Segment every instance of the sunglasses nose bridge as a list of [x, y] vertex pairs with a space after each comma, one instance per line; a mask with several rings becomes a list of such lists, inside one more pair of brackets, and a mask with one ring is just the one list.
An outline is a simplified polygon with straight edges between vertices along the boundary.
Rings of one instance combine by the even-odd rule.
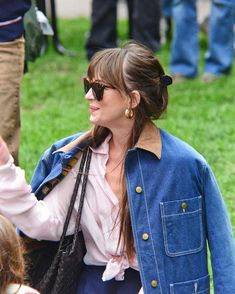
[[94, 92], [91, 86], [88, 91], [87, 91], [85, 95], [86, 99], [92, 100], [90, 99], [96, 99], [95, 96]]

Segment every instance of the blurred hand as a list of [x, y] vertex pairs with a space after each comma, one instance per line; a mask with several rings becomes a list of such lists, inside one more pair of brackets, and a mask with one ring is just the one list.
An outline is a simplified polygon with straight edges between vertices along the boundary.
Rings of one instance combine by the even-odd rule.
[[8, 149], [7, 145], [4, 140], [3, 140], [1, 136], [0, 137], [0, 166], [6, 164], [8, 161], [10, 157], [10, 153]]

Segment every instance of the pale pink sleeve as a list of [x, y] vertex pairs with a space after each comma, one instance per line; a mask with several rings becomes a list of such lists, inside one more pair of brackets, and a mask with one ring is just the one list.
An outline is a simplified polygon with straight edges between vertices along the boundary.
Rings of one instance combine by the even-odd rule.
[[[31, 186], [26, 183], [24, 171], [21, 168], [14, 166], [12, 157], [6, 164], [0, 167], [0, 214], [5, 216], [21, 230], [27, 235], [33, 238], [40, 239], [58, 240], [60, 237], [62, 229], [62, 224], [64, 221], [64, 215], [58, 215], [58, 207], [55, 206], [55, 201], [38, 201], [34, 194], [31, 191]], [[58, 206], [64, 204], [57, 201]], [[48, 197], [52, 199], [54, 197]]]

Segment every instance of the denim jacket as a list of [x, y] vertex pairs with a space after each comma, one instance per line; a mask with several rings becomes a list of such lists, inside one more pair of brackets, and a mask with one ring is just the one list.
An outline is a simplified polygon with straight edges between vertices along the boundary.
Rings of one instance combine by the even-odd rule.
[[[203, 157], [187, 144], [162, 129], [158, 129], [152, 124], [144, 129], [136, 146], [128, 151], [125, 160], [125, 171], [127, 192], [136, 250], [144, 293], [153, 294], [175, 294], [210, 293], [210, 277], [208, 271], [208, 248], [209, 246], [213, 277], [214, 288], [216, 294], [235, 294], [235, 246], [229, 218], [224, 203], [214, 176], [208, 164]], [[38, 198], [42, 199], [66, 175], [86, 145], [86, 134], [77, 134], [57, 142], [45, 152], [37, 166], [31, 182], [32, 188]]]

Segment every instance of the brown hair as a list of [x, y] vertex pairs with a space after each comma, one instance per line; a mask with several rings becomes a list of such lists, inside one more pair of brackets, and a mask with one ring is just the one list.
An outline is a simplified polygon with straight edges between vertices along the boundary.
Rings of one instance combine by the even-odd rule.
[[24, 263], [22, 246], [18, 235], [15, 230], [14, 226], [11, 224], [9, 220], [4, 217], [0, 215], [0, 282], [0, 293], [4, 292], [5, 288], [11, 283], [15, 283], [22, 284], [24, 279]]
[[[149, 49], [135, 42], [128, 42], [121, 48], [115, 48], [102, 50], [95, 54], [90, 63], [87, 74], [89, 79], [99, 79], [112, 86], [124, 95], [128, 95], [132, 90], [137, 90], [141, 97], [139, 105], [134, 110], [135, 114], [134, 118], [135, 122], [128, 148], [132, 148], [136, 143], [144, 126], [148, 121], [159, 118], [166, 109], [168, 104], [168, 96], [167, 87], [161, 82], [161, 78], [165, 73], [159, 61]], [[134, 244], [130, 218], [128, 207], [127, 193], [125, 192], [121, 203], [120, 212], [121, 217], [119, 243], [123, 235], [124, 245], [129, 259], [132, 258], [134, 251]], [[93, 147], [97, 147], [102, 143], [109, 133], [109, 129], [96, 125], [93, 129], [92, 137], [93, 141]], [[125, 186], [124, 191], [126, 191]]]

